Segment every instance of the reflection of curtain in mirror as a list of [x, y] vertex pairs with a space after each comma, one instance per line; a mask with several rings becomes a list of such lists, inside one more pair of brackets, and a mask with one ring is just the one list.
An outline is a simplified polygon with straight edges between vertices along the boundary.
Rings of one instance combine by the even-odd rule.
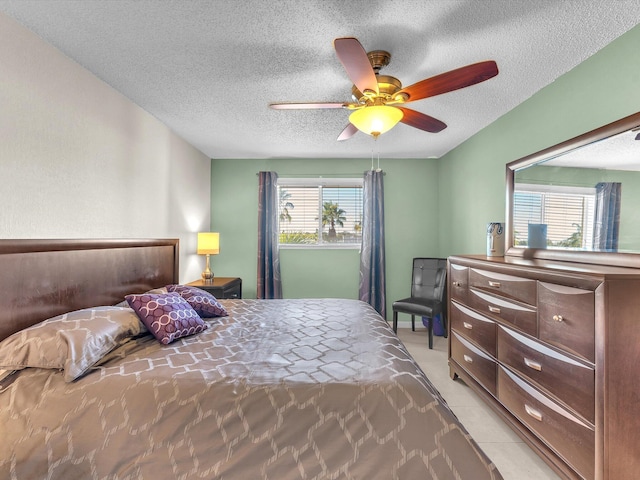
[[278, 176], [276, 172], [259, 172], [258, 240], [258, 264], [257, 287], [257, 299], [277, 299], [282, 298], [282, 291], [280, 273], [278, 243], [278, 203], [277, 182]]
[[621, 183], [617, 182], [601, 182], [596, 185], [596, 200], [595, 213], [594, 236], [593, 246], [594, 250], [607, 251], [617, 251], [618, 247], [619, 228], [620, 222], [621, 190]]

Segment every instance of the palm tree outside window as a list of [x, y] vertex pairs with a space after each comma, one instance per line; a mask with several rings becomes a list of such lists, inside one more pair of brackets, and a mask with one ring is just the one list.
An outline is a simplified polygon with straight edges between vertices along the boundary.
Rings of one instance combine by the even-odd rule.
[[288, 221], [290, 223], [292, 219], [289, 210], [295, 208], [294, 204], [289, 201], [291, 194], [285, 189], [279, 189], [279, 218], [280, 222]]
[[[322, 225], [324, 226], [329, 225], [328, 236], [329, 240], [337, 238], [336, 228], [336, 224], [343, 228], [347, 219], [346, 215], [346, 211], [340, 208], [338, 204], [331, 202], [323, 202]], [[354, 229], [355, 231], [355, 224]]]
[[278, 178], [278, 193], [279, 203], [278, 218], [279, 246], [286, 248], [360, 248], [362, 239], [363, 202], [362, 197], [362, 178]]

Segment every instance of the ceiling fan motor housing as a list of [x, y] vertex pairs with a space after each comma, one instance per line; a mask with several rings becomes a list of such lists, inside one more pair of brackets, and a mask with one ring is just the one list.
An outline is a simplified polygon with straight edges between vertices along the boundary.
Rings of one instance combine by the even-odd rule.
[[397, 78], [390, 76], [377, 74], [379, 94], [376, 96], [375, 92], [372, 94], [362, 92], [354, 85], [352, 88], [352, 96], [353, 100], [359, 103], [368, 103], [375, 104], [374, 100], [377, 96], [384, 103], [393, 99], [396, 92], [402, 89], [402, 84]]
[[354, 85], [352, 88], [352, 97], [354, 101], [361, 104], [376, 105], [383, 105], [392, 100], [399, 100], [394, 98], [395, 93], [402, 89], [402, 83], [396, 77], [385, 75], [379, 75], [381, 69], [390, 63], [391, 55], [389, 52], [382, 50], [375, 50], [367, 53], [367, 56], [375, 73], [378, 83], [379, 94], [377, 95], [373, 92], [362, 92]]
[[382, 50], [373, 50], [375, 51], [368, 52], [367, 56], [376, 75], [379, 73], [380, 69], [386, 66], [390, 63], [391, 55], [389, 52]]

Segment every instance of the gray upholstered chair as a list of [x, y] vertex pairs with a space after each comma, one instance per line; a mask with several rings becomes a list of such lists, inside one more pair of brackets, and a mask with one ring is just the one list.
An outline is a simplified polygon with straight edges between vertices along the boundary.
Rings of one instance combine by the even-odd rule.
[[443, 326], [446, 334], [447, 330], [446, 317], [446, 282], [447, 260], [436, 258], [413, 258], [413, 264], [412, 275], [411, 296], [394, 302], [392, 306], [393, 312], [393, 330], [397, 333], [398, 312], [410, 314], [412, 321], [412, 330], [415, 331], [415, 316], [428, 317], [429, 348], [433, 349], [433, 320], [438, 314], [442, 314]]

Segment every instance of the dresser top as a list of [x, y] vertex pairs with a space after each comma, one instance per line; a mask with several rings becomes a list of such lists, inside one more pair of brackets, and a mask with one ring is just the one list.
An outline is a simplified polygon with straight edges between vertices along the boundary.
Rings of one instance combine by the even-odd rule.
[[545, 271], [551, 271], [560, 274], [594, 276], [612, 278], [620, 277], [629, 278], [640, 278], [640, 269], [629, 267], [612, 266], [584, 263], [556, 261], [555, 260], [529, 259], [515, 256], [491, 257], [484, 255], [453, 255], [448, 258], [454, 262], [472, 266], [476, 264], [485, 268], [492, 266], [499, 268], [517, 268], [518, 270]]

